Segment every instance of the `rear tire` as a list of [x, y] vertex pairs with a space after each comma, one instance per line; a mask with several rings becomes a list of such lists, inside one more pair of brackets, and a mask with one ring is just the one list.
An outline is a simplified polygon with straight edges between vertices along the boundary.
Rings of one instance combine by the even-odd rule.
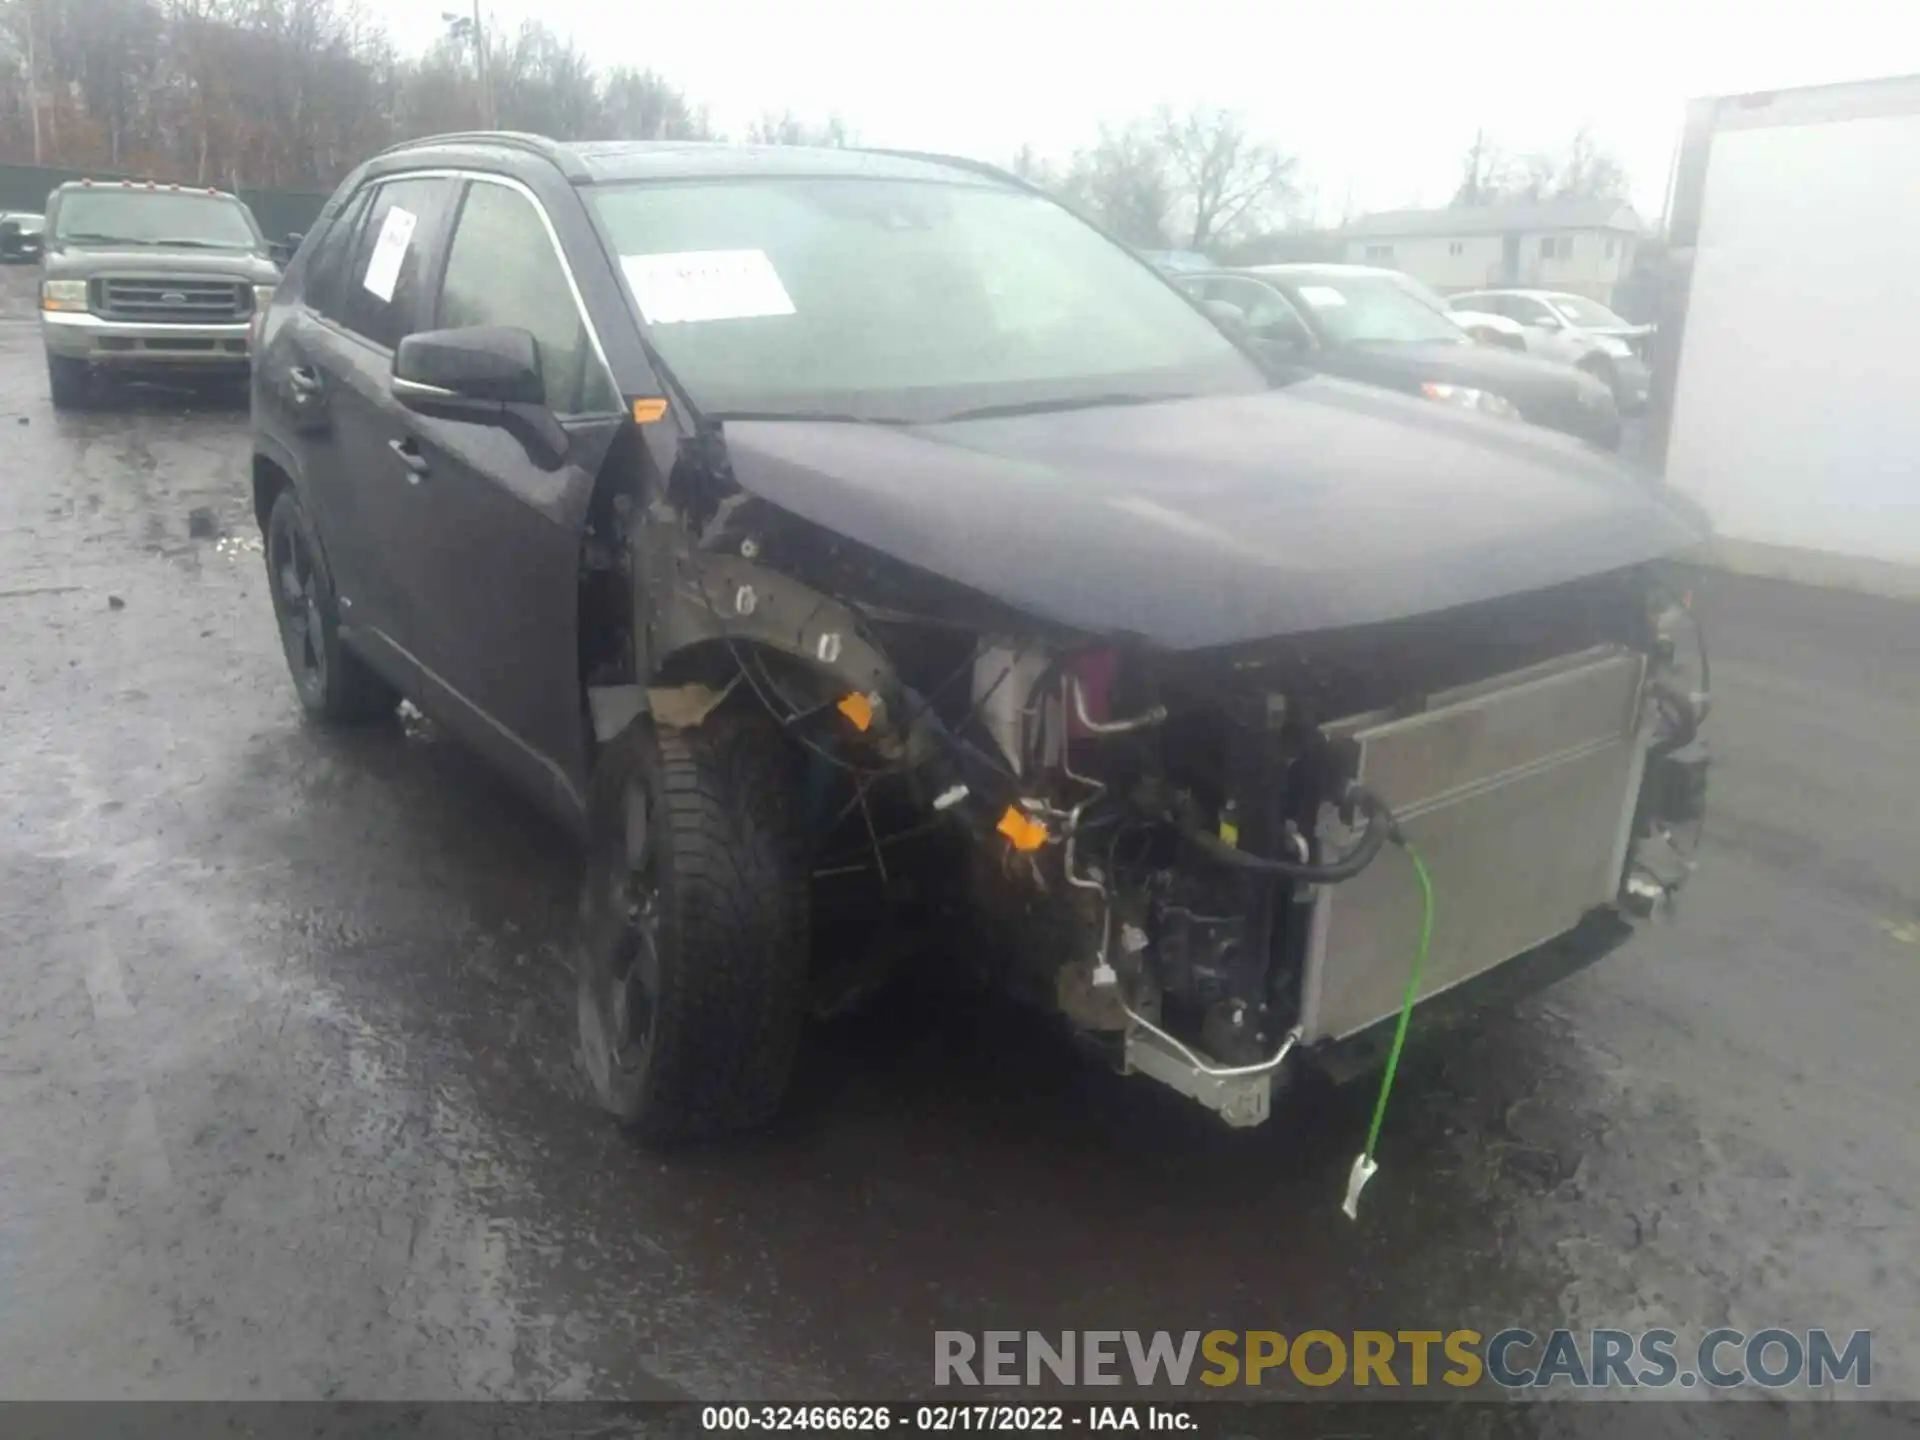
[[89, 367], [83, 359], [49, 353], [46, 357], [51, 401], [56, 410], [75, 409], [85, 405], [89, 391]]
[[760, 712], [722, 710], [691, 731], [658, 728], [643, 718], [624, 731], [601, 755], [590, 799], [590, 841], [578, 961], [578, 1016], [583, 1062], [599, 1102], [646, 1144], [665, 1145], [761, 1126], [774, 1116], [787, 1090], [807, 1008], [810, 886], [794, 758], [773, 724]]
[[337, 598], [317, 537], [295, 491], [289, 486], [281, 490], [269, 512], [264, 546], [270, 592], [288, 666], [304, 708], [321, 721], [340, 724], [363, 722], [391, 715], [400, 697], [394, 688], [341, 643], [338, 627]]

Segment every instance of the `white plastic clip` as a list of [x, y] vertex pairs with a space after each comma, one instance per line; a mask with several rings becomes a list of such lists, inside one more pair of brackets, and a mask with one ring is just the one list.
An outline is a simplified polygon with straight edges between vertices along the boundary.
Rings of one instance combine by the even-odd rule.
[[1361, 1191], [1378, 1169], [1378, 1165], [1363, 1152], [1356, 1157], [1349, 1175], [1345, 1199], [1342, 1209], [1350, 1220], [1357, 1220], [1357, 1207]]

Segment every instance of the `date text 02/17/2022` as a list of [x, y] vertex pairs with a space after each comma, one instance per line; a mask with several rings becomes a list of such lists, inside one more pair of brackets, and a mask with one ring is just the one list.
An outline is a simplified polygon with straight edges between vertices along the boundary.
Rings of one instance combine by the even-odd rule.
[[703, 1406], [700, 1429], [707, 1432], [794, 1432], [798, 1431], [935, 1433], [978, 1432], [1152, 1431], [1168, 1433], [1190, 1432], [1198, 1428], [1197, 1418], [1185, 1407], [1154, 1405], [1003, 1405], [979, 1404], [881, 1405], [819, 1405]]

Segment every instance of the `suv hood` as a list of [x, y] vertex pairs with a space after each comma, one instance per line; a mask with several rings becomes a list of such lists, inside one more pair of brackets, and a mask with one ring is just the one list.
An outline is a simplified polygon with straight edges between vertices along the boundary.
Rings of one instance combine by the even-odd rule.
[[1491, 389], [1515, 399], [1567, 400], [1590, 388], [1598, 399], [1607, 395], [1604, 385], [1566, 364], [1519, 351], [1478, 344], [1379, 344], [1345, 345], [1324, 350], [1316, 360], [1330, 370], [1355, 378], [1393, 380], [1412, 385], [1428, 381]]
[[169, 276], [226, 279], [258, 284], [275, 284], [280, 277], [279, 268], [266, 256], [253, 252], [227, 250], [177, 249], [139, 246], [126, 248], [69, 246], [46, 250], [44, 261], [45, 278], [88, 278], [101, 274], [124, 275], [161, 274]]
[[1131, 634], [1167, 648], [1197, 648], [1389, 621], [1560, 584], [1668, 555], [1705, 538], [1704, 522], [1682, 514], [1655, 484], [1565, 437], [1318, 376], [1265, 392], [912, 426], [796, 421], [726, 422], [723, 432], [735, 479], [744, 490], [831, 531], [1037, 617], [1090, 634]]

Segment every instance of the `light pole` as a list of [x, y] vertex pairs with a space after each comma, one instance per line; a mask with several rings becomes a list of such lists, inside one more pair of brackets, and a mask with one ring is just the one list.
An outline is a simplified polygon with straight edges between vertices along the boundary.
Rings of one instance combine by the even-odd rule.
[[473, 45], [481, 100], [482, 122], [486, 129], [497, 128], [488, 54], [479, 0], [473, 0], [471, 16], [463, 16], [450, 11], [443, 11], [443, 20], [447, 23], [450, 34], [457, 37], [470, 35]]
[[27, 98], [30, 111], [33, 154], [33, 162], [36, 167], [42, 164], [43, 155], [37, 59], [35, 47], [33, 9], [30, 3], [23, 10], [25, 29], [25, 63]]

